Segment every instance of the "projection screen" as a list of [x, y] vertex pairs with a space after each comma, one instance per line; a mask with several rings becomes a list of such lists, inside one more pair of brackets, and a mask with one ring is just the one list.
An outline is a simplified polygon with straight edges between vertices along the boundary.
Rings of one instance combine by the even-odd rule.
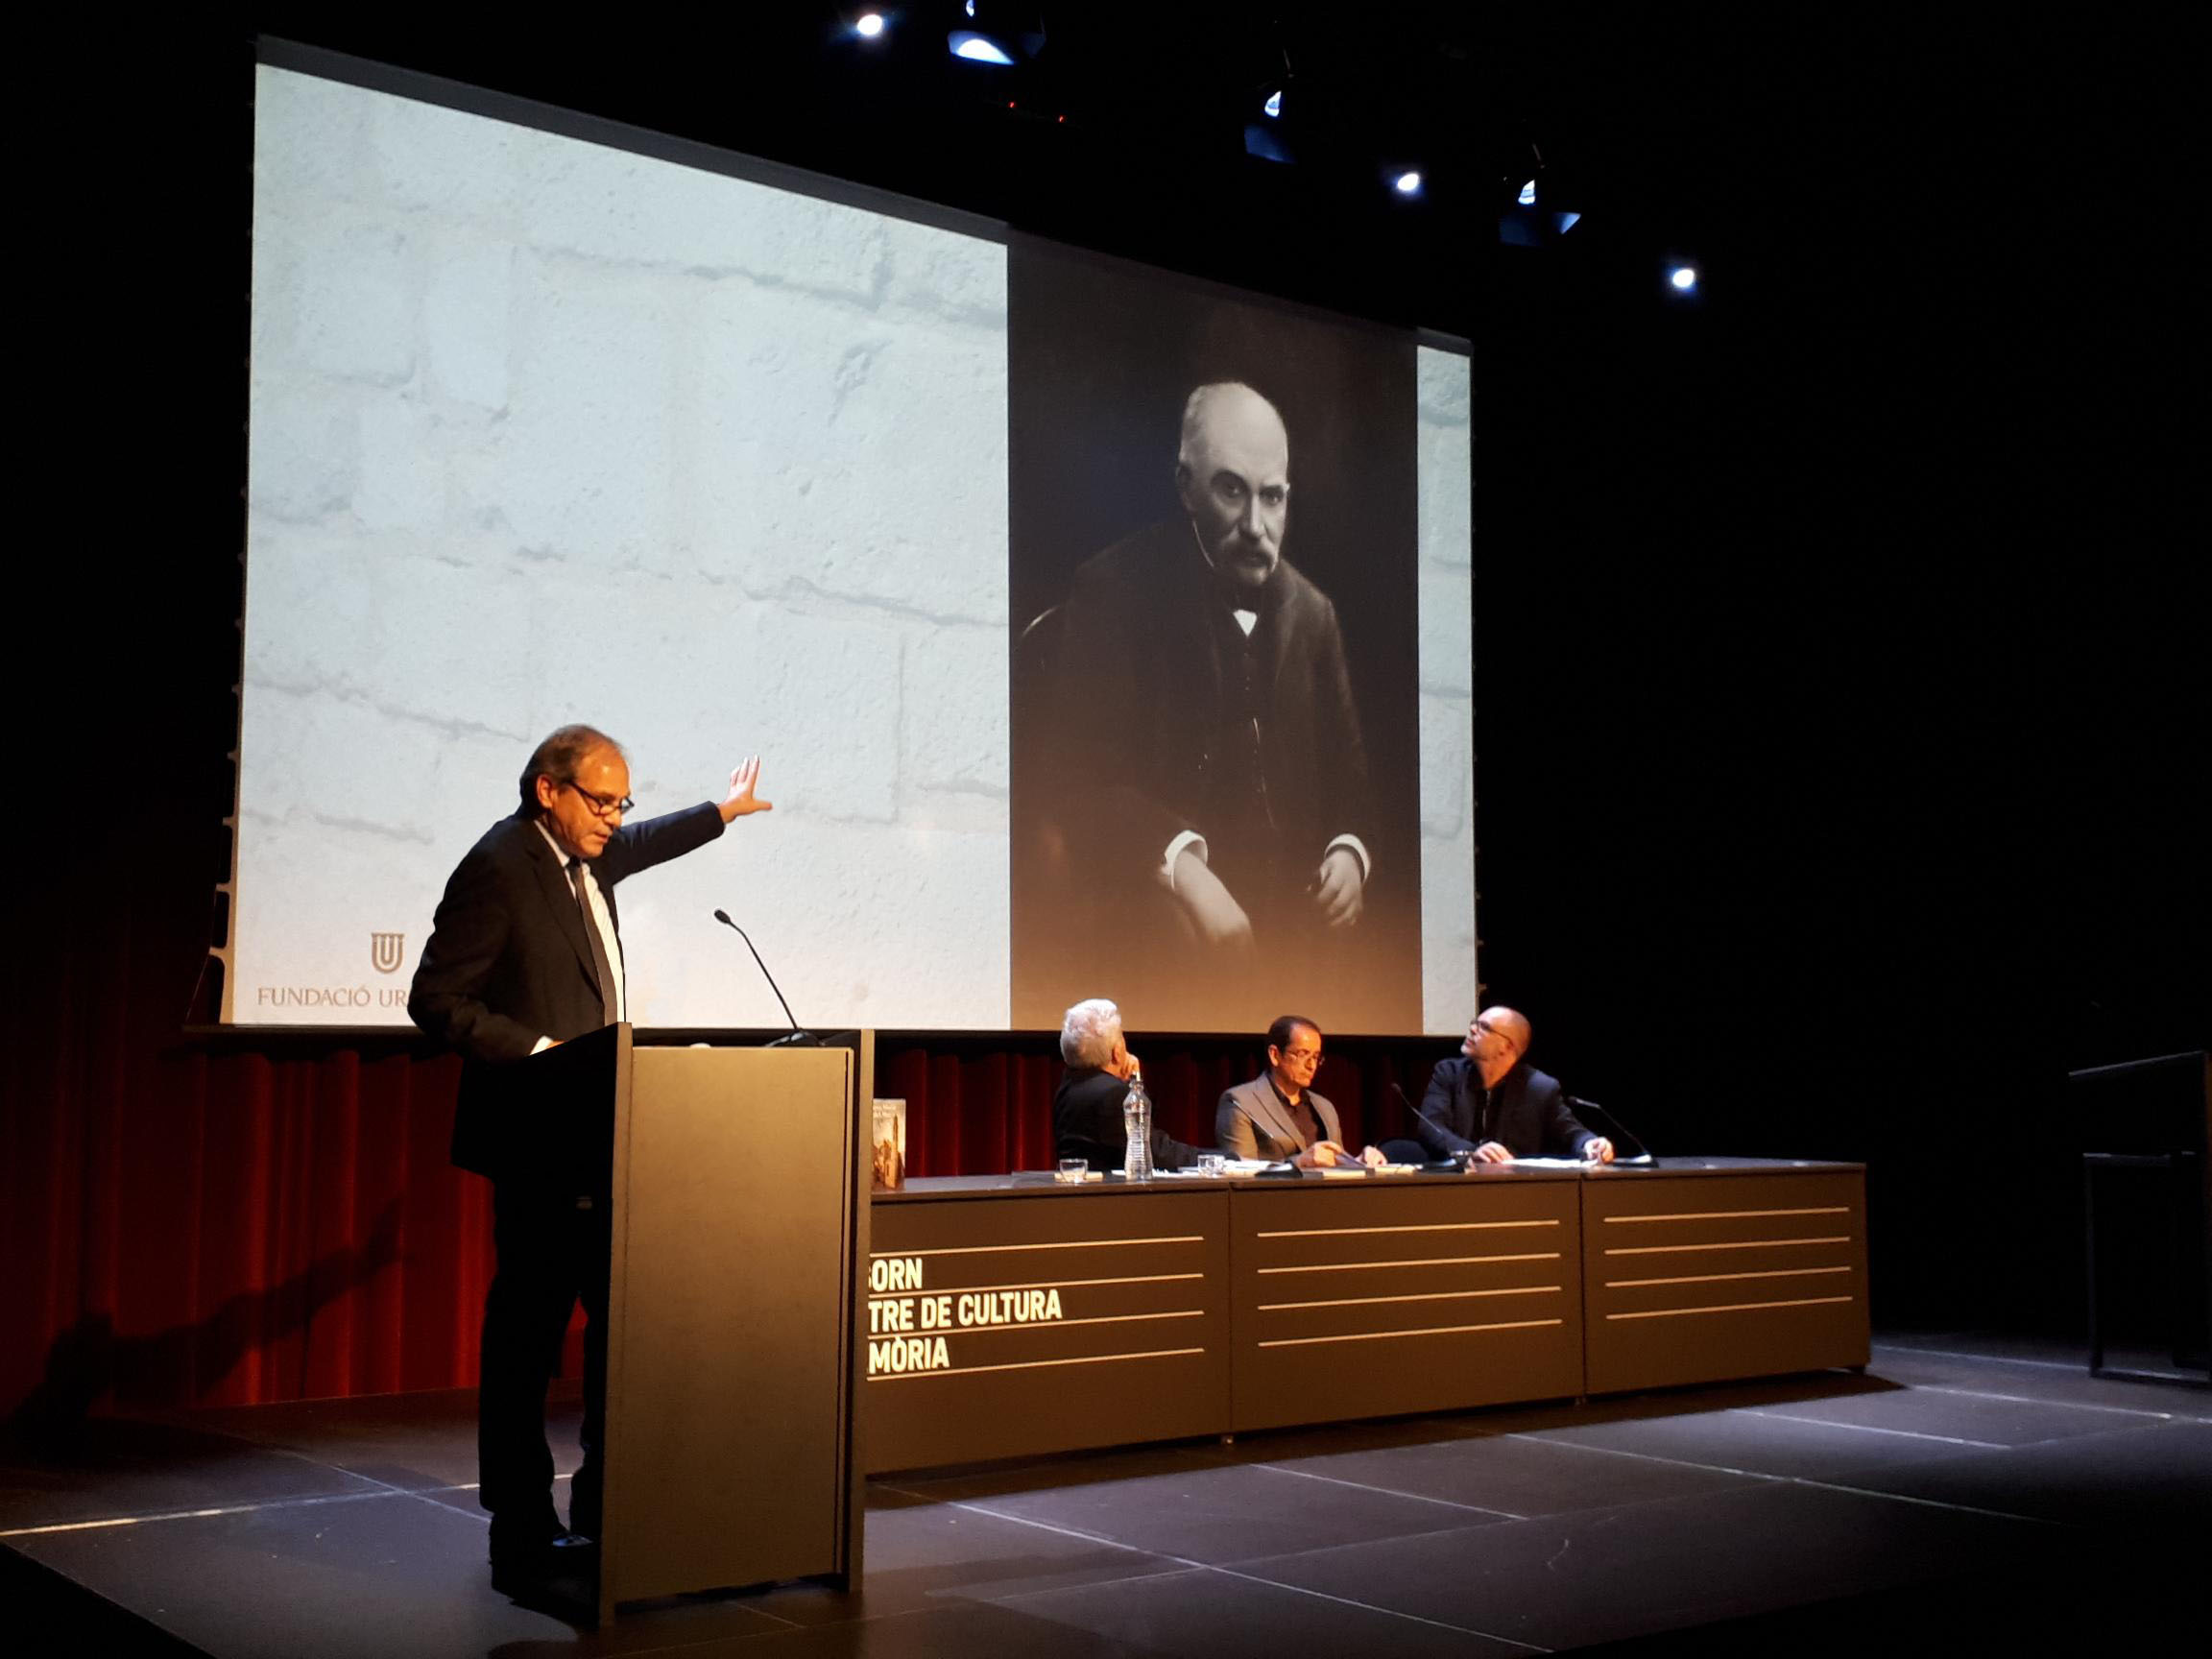
[[[1044, 243], [647, 135], [362, 66], [343, 79], [263, 63], [257, 71], [247, 574], [235, 852], [223, 1017], [239, 1024], [403, 1025], [407, 988], [447, 874], [493, 820], [516, 809], [522, 762], [547, 731], [585, 720], [622, 741], [640, 818], [721, 796], [733, 764], [757, 752], [772, 810], [620, 890], [631, 1018], [658, 1028], [775, 1028], [783, 1014], [717, 906], [743, 923], [805, 1024], [923, 1030], [1048, 1026], [1074, 995], [1116, 997], [1134, 1030], [1256, 1030], [1286, 997], [1332, 1030], [1441, 1034], [1460, 1029], [1475, 998], [1469, 360], [1458, 350]], [[1178, 933], [1166, 854], [1136, 822], [1176, 792], [1133, 709], [1184, 668], [1166, 643], [1196, 607], [1170, 609], [1144, 661], [1096, 657], [1095, 593], [1120, 547], [1197, 536], [1178, 469], [1198, 387], [1251, 388], [1287, 438], [1289, 500], [1278, 556], [1334, 614], [1334, 637], [1265, 611], [1249, 649], [1281, 637], [1267, 673], [1334, 696], [1333, 726], [1264, 714], [1263, 746], [1353, 731], [1361, 778], [1354, 827], [1340, 754], [1262, 761], [1283, 900], [1247, 885], [1254, 939], [1302, 907], [1327, 851], [1350, 840], [1364, 878], [1359, 916], [1293, 951], [1209, 949]], [[1127, 757], [1134, 797], [1092, 798], [1105, 755]], [[1244, 831], [1215, 826], [1210, 866], [1232, 871]]]

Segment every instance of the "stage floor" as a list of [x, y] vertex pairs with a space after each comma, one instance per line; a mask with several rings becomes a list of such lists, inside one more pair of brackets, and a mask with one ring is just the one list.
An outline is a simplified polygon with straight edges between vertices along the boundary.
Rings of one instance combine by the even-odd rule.
[[[1877, 1343], [1871, 1370], [1609, 1400], [1284, 1432], [871, 1481], [863, 1587], [847, 1595], [811, 1583], [641, 1605], [604, 1634], [514, 1603], [490, 1587], [475, 1491], [470, 1393], [418, 1394], [84, 1424], [74, 1445], [11, 1455], [0, 1468], [1, 1645], [15, 1652], [202, 1652], [214, 1658], [573, 1654], [803, 1655], [1342, 1655], [1512, 1654], [1616, 1644], [1619, 1653], [1856, 1653], [1883, 1641], [1914, 1652], [2001, 1641], [2026, 1652], [2200, 1643], [2212, 1513], [2212, 1392], [2093, 1379], [2063, 1360], [1971, 1356], [1921, 1338]], [[573, 1406], [555, 1443], [572, 1456]]]

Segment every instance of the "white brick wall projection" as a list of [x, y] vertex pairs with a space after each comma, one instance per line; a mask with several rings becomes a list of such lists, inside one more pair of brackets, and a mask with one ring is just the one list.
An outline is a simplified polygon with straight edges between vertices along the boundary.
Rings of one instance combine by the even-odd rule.
[[[446, 871], [511, 796], [528, 745], [563, 720], [591, 718], [625, 738], [645, 811], [709, 797], [742, 753], [759, 750], [775, 811], [623, 892], [634, 1011], [649, 1023], [777, 1024], [781, 1016], [740, 948], [706, 920], [717, 903], [744, 920], [809, 1023], [994, 1026], [1006, 1019], [1004, 265], [998, 246], [408, 101], [264, 67], [259, 81], [249, 588], [234, 1018], [401, 1022], [400, 1007], [256, 1006], [260, 986], [402, 990]], [[388, 979], [369, 968], [369, 932], [405, 929], [408, 964]]]
[[1478, 984], [1474, 867], [1472, 591], [1471, 363], [1466, 357], [1423, 348], [1417, 361], [1419, 471], [1419, 677], [1421, 734], [1421, 858], [1424, 1029], [1434, 1034], [1460, 1032], [1477, 1005]]

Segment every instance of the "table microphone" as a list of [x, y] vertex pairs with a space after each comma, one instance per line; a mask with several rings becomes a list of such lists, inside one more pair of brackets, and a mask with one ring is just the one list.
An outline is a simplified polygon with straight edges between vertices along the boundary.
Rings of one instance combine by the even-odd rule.
[[747, 934], [724, 910], [717, 908], [711, 913], [714, 919], [737, 933], [745, 943], [757, 965], [778, 999], [793, 1028], [792, 1032], [770, 1043], [766, 1046], [820, 1046], [819, 1039], [800, 1027], [780, 989]]
[[[1407, 1111], [1409, 1120], [1416, 1122], [1426, 1121], [1423, 1116], [1402, 1088], [1393, 1079], [1388, 1081], [1387, 1087], [1398, 1098]], [[1434, 1149], [1429, 1146], [1426, 1142], [1421, 1142], [1424, 1152], [1432, 1154], [1427, 1162], [1438, 1163], [1451, 1161], [1448, 1154], [1434, 1154]], [[1419, 1138], [1417, 1131], [1414, 1137], [1418, 1142]]]
[[1588, 1127], [1595, 1121], [1598, 1132], [1612, 1131], [1608, 1138], [1615, 1143], [1617, 1163], [1633, 1163], [1642, 1160], [1655, 1166], [1660, 1162], [1650, 1152], [1646, 1142], [1614, 1115], [1599, 1104], [1571, 1094], [1562, 1094], [1567, 1106]]

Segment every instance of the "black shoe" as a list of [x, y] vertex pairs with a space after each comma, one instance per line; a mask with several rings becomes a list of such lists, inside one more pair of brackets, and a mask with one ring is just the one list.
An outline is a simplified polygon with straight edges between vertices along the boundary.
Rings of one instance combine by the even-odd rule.
[[549, 1497], [541, 1497], [534, 1503], [519, 1503], [512, 1500], [491, 1512], [489, 1520], [492, 1544], [495, 1551], [504, 1548], [536, 1545], [558, 1535], [565, 1530]]
[[496, 1516], [492, 1522], [490, 1548], [493, 1581], [496, 1589], [541, 1585], [556, 1578], [576, 1576], [596, 1570], [596, 1543], [563, 1527], [549, 1510], [526, 1521], [508, 1521]]
[[589, 1591], [598, 1566], [598, 1548], [596, 1542], [561, 1528], [555, 1535], [526, 1546], [504, 1545], [493, 1552], [491, 1562], [492, 1584], [496, 1591], [521, 1599], [556, 1588]]

